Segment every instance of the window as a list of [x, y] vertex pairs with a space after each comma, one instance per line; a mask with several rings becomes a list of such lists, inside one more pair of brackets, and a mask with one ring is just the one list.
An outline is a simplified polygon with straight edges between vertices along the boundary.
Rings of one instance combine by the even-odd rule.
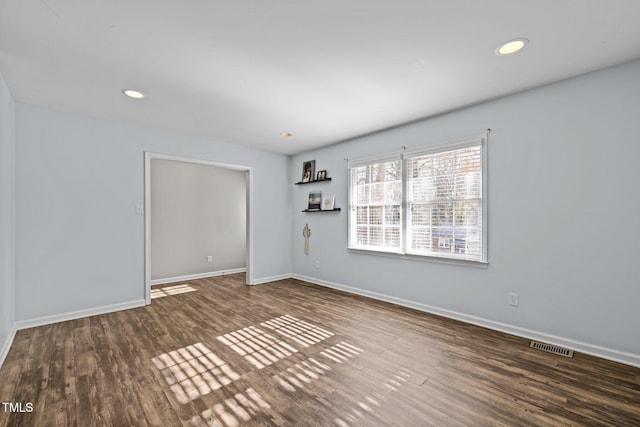
[[349, 162], [350, 180], [349, 248], [353, 249], [392, 253], [403, 255], [434, 257], [486, 263], [486, 193], [485, 141], [481, 137], [438, 146], [408, 151], [398, 154]]
[[401, 216], [402, 194], [402, 161], [398, 158], [372, 162], [351, 169], [351, 227], [350, 246], [375, 250], [397, 252], [401, 247]]

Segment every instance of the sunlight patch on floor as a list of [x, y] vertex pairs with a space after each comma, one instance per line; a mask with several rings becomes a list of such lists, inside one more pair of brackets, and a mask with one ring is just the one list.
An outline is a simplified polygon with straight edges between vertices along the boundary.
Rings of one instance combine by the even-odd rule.
[[167, 287], [159, 288], [151, 288], [150, 295], [151, 299], [161, 298], [162, 297], [181, 294], [196, 291], [196, 289], [189, 285], [185, 284], [177, 285]]
[[251, 326], [217, 337], [218, 340], [233, 350], [259, 370], [298, 351], [295, 348], [258, 328], [254, 326]]
[[368, 417], [375, 417], [376, 409], [382, 407], [382, 402], [386, 399], [384, 393], [397, 392], [407, 381], [411, 377], [411, 373], [407, 370], [403, 368], [395, 374], [385, 380], [382, 385], [381, 390], [372, 390], [372, 395], [367, 395], [355, 405], [345, 412], [339, 417], [334, 418], [334, 423], [340, 427], [349, 427], [351, 422], [356, 425], [368, 424]]
[[320, 354], [328, 358], [333, 361], [338, 363], [342, 363], [358, 355], [363, 352], [363, 350], [344, 341], [339, 343], [320, 352]]
[[184, 404], [229, 384], [240, 377], [229, 365], [200, 342], [186, 347], [166, 353], [151, 359], [154, 364], [161, 372], [179, 402]]
[[[294, 392], [298, 389], [302, 389], [313, 381], [317, 379], [322, 375], [331, 370], [331, 367], [325, 363], [320, 362], [313, 358], [309, 358], [304, 361], [286, 369], [273, 377], [274, 381], [285, 390], [290, 392]], [[363, 352], [363, 350], [349, 343], [343, 341], [335, 345], [327, 348], [319, 353], [328, 358], [330, 361], [341, 364], [358, 355]]]
[[314, 380], [319, 379], [320, 376], [331, 370], [331, 367], [318, 361], [311, 357], [283, 371], [278, 374], [273, 376], [274, 381], [285, 390], [290, 392], [294, 392], [298, 389], [304, 388], [304, 383], [309, 384]]
[[238, 393], [231, 397], [225, 399], [223, 403], [216, 404], [211, 408], [204, 411], [200, 414], [191, 418], [190, 424], [195, 427], [234, 427], [241, 426], [250, 421], [265, 410], [271, 407], [253, 388], [249, 388], [243, 393]]
[[294, 341], [304, 347], [308, 347], [318, 343], [334, 335], [333, 333], [324, 329], [289, 315], [284, 315], [262, 323], [260, 325], [286, 337]]

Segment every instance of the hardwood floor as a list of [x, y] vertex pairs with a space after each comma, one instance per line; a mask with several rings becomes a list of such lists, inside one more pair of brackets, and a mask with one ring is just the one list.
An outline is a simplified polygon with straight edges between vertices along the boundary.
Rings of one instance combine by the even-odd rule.
[[640, 426], [640, 369], [579, 354], [570, 359], [530, 349], [524, 339], [290, 279], [253, 287], [244, 286], [244, 275], [232, 275], [156, 287], [151, 306], [19, 331], [0, 374], [0, 398], [5, 402], [32, 403], [33, 412], [5, 413], [0, 406], [0, 426], [216, 426], [227, 427], [251, 425], [294, 426], [304, 425], [341, 426], [458, 426], [581, 425]]

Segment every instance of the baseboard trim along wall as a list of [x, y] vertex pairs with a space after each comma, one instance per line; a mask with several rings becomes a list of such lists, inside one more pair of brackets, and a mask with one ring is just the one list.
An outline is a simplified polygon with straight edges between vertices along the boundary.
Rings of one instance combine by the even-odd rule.
[[12, 329], [9, 333], [5, 341], [0, 348], [0, 368], [2, 367], [6, 357], [7, 356], [12, 344], [16, 334], [17, 330], [14, 323], [14, 325]]
[[141, 299], [128, 302], [99, 307], [71, 312], [42, 317], [26, 320], [16, 321], [15, 325], [15, 329], [20, 330], [40, 326], [87, 317], [115, 312], [135, 308], [143, 307], [147, 304], [144, 299]]
[[285, 274], [267, 277], [255, 279], [251, 282], [251, 285], [258, 285], [272, 282], [280, 280], [288, 279], [294, 277], [290, 272], [289, 274]]
[[186, 281], [217, 276], [240, 273], [246, 272], [246, 268], [238, 268], [234, 269], [231, 269], [212, 272], [208, 272], [189, 275], [179, 276], [167, 278], [158, 279], [154, 279], [150, 281], [150, 285], [153, 286], [164, 284]]
[[582, 353], [621, 363], [633, 366], [640, 367], [640, 355], [620, 351], [544, 333], [469, 315], [387, 295], [356, 288], [293, 273], [293, 278], [322, 286], [355, 294], [441, 316], [528, 339], [539, 341], [567, 348]]

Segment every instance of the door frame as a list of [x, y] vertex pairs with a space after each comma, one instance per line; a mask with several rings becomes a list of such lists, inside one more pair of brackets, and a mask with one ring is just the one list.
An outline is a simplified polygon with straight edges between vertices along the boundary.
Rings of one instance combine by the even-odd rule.
[[144, 297], [147, 305], [151, 304], [151, 160], [156, 159], [168, 160], [196, 164], [219, 167], [233, 170], [244, 171], [246, 179], [246, 252], [246, 285], [252, 284], [253, 240], [253, 176], [252, 167], [243, 165], [225, 163], [204, 159], [200, 159], [167, 154], [147, 151], [144, 154], [144, 247], [145, 251], [144, 258]]

